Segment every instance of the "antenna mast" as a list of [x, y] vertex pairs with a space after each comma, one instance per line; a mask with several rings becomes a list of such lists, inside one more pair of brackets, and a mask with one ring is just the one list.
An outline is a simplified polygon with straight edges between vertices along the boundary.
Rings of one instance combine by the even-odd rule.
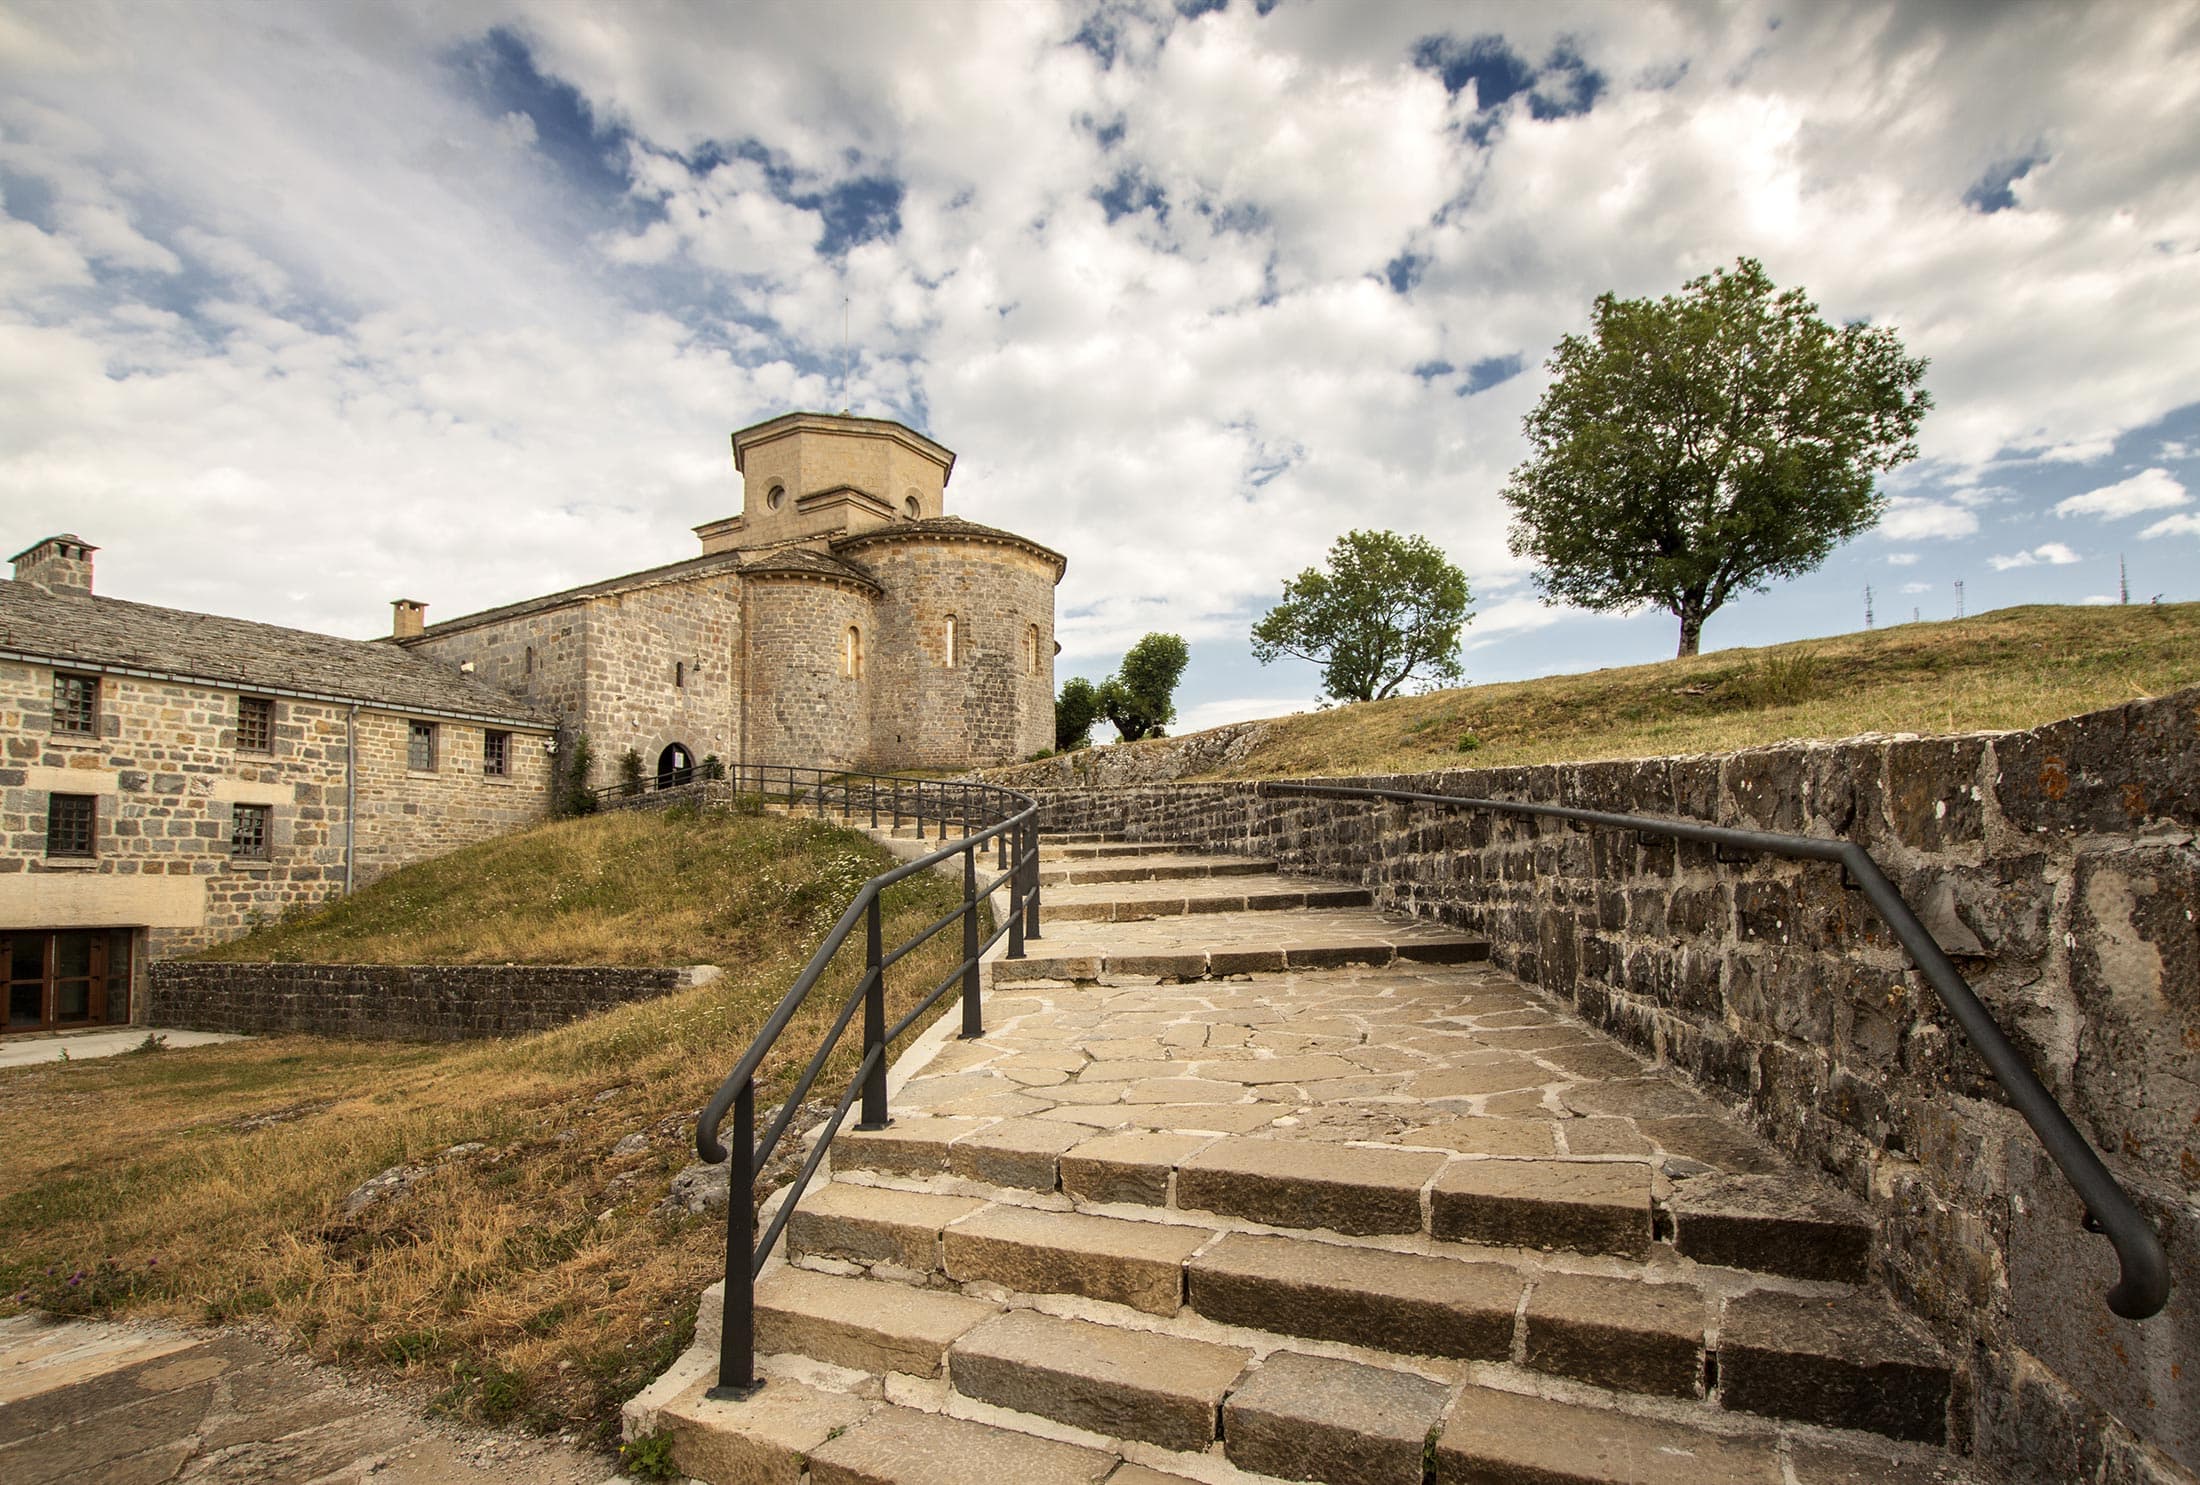
[[1873, 600], [1873, 589], [1869, 584], [1864, 587], [1865, 609], [1865, 626], [1868, 631], [1875, 627], [1875, 620]]
[[1959, 620], [1965, 616], [1964, 601], [1964, 593], [1965, 585], [1964, 580], [1959, 579], [1954, 581], [1954, 586], [1956, 601], [1956, 616]]
[[2124, 556], [2119, 554], [2119, 603], [2127, 606], [2130, 602], [2128, 576]]

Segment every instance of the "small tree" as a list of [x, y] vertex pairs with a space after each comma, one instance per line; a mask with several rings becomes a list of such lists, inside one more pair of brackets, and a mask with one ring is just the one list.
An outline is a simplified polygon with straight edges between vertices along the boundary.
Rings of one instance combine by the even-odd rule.
[[1101, 714], [1097, 690], [1090, 681], [1080, 677], [1066, 680], [1056, 703], [1056, 750], [1065, 751], [1089, 746], [1091, 729]]
[[1182, 637], [1161, 633], [1149, 633], [1129, 649], [1117, 673], [1107, 678], [1096, 692], [1100, 711], [1126, 741], [1160, 735], [1162, 726], [1174, 720], [1173, 693], [1188, 662], [1188, 649]]
[[589, 784], [592, 755], [590, 744], [585, 732], [576, 732], [559, 757], [559, 781], [554, 812], [567, 817], [595, 813], [598, 802]]
[[1460, 677], [1459, 648], [1471, 594], [1465, 575], [1425, 538], [1384, 531], [1353, 531], [1338, 539], [1331, 548], [1326, 570], [1310, 568], [1286, 583], [1282, 600], [1252, 629], [1253, 653], [1264, 666], [1287, 654], [1322, 666], [1325, 692], [1339, 700], [1364, 701], [1391, 696], [1409, 678], [1454, 682]]
[[1907, 357], [1894, 331], [1856, 323], [1833, 328], [1800, 290], [1777, 292], [1758, 261], [1745, 257], [1657, 301], [1598, 297], [1589, 336], [1565, 336], [1548, 363], [1555, 380], [1523, 424], [1534, 455], [1514, 471], [1504, 493], [1514, 510], [1510, 547], [1541, 565], [1535, 579], [1546, 599], [1603, 611], [1653, 603], [1679, 617], [1679, 655], [1695, 655], [1706, 618], [1734, 595], [1812, 570], [1840, 543], [1875, 525], [1885, 505], [1872, 477], [1916, 457], [1915, 431], [1932, 401], [1921, 385], [1927, 362]]
[[643, 793], [644, 766], [642, 757], [635, 748], [630, 747], [621, 754], [618, 763], [621, 795], [631, 797]]

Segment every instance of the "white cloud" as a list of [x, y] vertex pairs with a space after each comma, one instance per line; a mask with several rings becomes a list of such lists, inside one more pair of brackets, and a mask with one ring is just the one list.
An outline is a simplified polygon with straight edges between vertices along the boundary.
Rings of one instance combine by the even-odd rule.
[[1270, 697], [1230, 698], [1203, 702], [1181, 711], [1172, 732], [1179, 735], [1232, 723], [1295, 714], [1315, 709], [1306, 696], [1294, 697]]
[[2062, 500], [2055, 507], [2055, 513], [2062, 517], [2078, 515], [2111, 519], [2189, 503], [2190, 497], [2183, 485], [2166, 470], [2156, 466], [2122, 481]]
[[2196, 451], [2194, 446], [2183, 441], [2165, 440], [2159, 445], [2158, 456], [2166, 460], [2185, 460], [2193, 457]]
[[2011, 555], [1998, 555], [1988, 558], [1989, 565], [1997, 572], [2041, 565], [2071, 565], [2083, 559], [2065, 544], [2051, 542]]
[[2156, 522], [2144, 529], [2140, 534], [2141, 540], [2150, 540], [2167, 536], [2200, 536], [2200, 515], [2181, 513]]
[[1916, 566], [1920, 559], [1920, 554], [1913, 552], [1898, 552], [1889, 554], [1886, 558], [1888, 565], [1898, 567]]
[[1889, 501], [1887, 512], [1876, 529], [1881, 536], [1894, 540], [1955, 539], [1975, 534], [1979, 525], [1977, 516], [1961, 505], [1933, 501], [1916, 497], [1895, 497]]
[[2089, 595], [2078, 600], [2082, 606], [2109, 606], [2118, 604], [2121, 600], [2115, 595]]
[[1905, 595], [1918, 595], [1935, 590], [1936, 584], [1924, 582], [1911, 582], [1902, 585], [1901, 592]]

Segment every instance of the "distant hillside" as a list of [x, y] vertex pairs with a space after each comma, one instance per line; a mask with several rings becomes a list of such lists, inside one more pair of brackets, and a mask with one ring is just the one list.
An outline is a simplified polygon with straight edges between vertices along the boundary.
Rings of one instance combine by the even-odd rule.
[[[1113, 748], [1186, 755], [1188, 777], [1247, 778], [1495, 766], [1721, 751], [1794, 739], [1829, 739], [1869, 732], [1943, 733], [2022, 728], [2200, 682], [2200, 602], [2157, 606], [2021, 606], [1958, 621], [1911, 624], [1756, 649], [1732, 649], [1688, 659], [1525, 681], [1465, 687], [1346, 706], [1258, 724], [1223, 748], [1225, 730]], [[989, 773], [989, 777], [1059, 782], [1059, 760]], [[1155, 755], [1139, 773], [1158, 777], [1172, 771], [1169, 759]]]

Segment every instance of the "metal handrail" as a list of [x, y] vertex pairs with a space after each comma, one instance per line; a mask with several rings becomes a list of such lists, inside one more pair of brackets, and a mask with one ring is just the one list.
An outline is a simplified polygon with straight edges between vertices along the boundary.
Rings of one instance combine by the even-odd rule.
[[2155, 1315], [2165, 1306], [2171, 1287], [2168, 1261], [2158, 1234], [2016, 1048], [1868, 851], [1851, 841], [1789, 835], [1576, 808], [1352, 786], [1288, 783], [1256, 784], [1257, 793], [1355, 798], [1558, 819], [1582, 825], [1666, 836], [1720, 848], [1838, 864], [1896, 936], [2085, 1205], [2087, 1230], [2105, 1233], [2117, 1253], [2121, 1278], [2105, 1298], [2112, 1313], [2135, 1321]]
[[[913, 819], [921, 841], [930, 817], [942, 846], [869, 879], [860, 888], [701, 1113], [696, 1128], [696, 1151], [704, 1162], [734, 1161], [730, 1170], [722, 1336], [715, 1399], [737, 1399], [754, 1393], [754, 1282], [851, 1107], [861, 1097], [860, 1129], [882, 1129], [889, 1121], [886, 1061], [888, 1046], [960, 985], [963, 1037], [983, 1036], [980, 962], [1006, 936], [1009, 958], [1024, 958], [1026, 941], [1040, 937], [1037, 803], [1030, 796], [995, 785], [783, 765], [744, 765], [728, 771], [735, 790], [852, 819], [867, 809], [872, 827]], [[755, 1074], [859, 923], [864, 924], [865, 968], [760, 1143], [755, 1136]], [[755, 1232], [755, 1183], [859, 1008], [863, 1014], [863, 1057], [768, 1228]], [[882, 893], [887, 887], [959, 857], [962, 861], [963, 903], [889, 951], [883, 943]], [[891, 1028], [885, 1021], [885, 972], [905, 955], [960, 922], [961, 962]], [[1007, 921], [981, 937], [978, 906], [1003, 885], [1011, 893]], [[990, 844], [999, 874], [981, 880], [977, 853]], [[731, 1152], [718, 1135], [729, 1109], [735, 1121]]]

